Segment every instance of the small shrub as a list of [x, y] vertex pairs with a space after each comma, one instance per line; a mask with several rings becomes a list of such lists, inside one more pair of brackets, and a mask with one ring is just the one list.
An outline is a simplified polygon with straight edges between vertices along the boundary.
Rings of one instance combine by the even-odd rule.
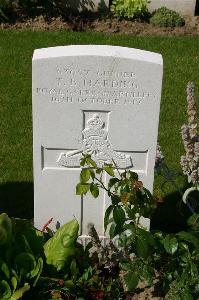
[[154, 13], [149, 22], [155, 26], [166, 27], [179, 27], [184, 25], [185, 24], [185, 20], [176, 12], [165, 7], [160, 7], [162, 8], [157, 9]]
[[113, 0], [111, 7], [111, 12], [117, 17], [122, 18], [133, 19], [138, 18], [142, 18], [147, 17], [149, 13], [148, 12], [147, 4], [149, 3], [148, 0]]

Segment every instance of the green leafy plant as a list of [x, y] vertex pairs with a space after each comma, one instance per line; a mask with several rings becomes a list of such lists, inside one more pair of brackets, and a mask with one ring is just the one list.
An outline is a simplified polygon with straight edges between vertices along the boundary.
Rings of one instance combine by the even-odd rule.
[[[107, 210], [105, 214], [105, 231], [110, 221], [110, 215], [113, 214], [112, 222], [112, 229], [110, 233], [111, 238], [115, 237], [117, 234], [122, 232], [125, 228], [122, 227], [126, 220], [131, 220], [134, 224], [138, 226], [141, 217], [149, 218], [156, 206], [155, 202], [150, 192], [145, 188], [144, 188], [142, 183], [139, 179], [137, 173], [127, 170], [120, 172], [114, 162], [114, 160], [112, 165], [106, 163], [103, 168], [97, 166], [97, 165], [92, 159], [90, 155], [85, 155], [81, 161], [81, 165], [83, 168], [80, 174], [80, 181], [76, 187], [76, 194], [83, 195], [90, 191], [91, 194], [96, 198], [99, 194], [99, 187], [105, 190], [110, 198], [112, 203]], [[104, 172], [111, 176], [111, 177], [107, 186], [105, 186], [102, 180]]]
[[[148, 190], [144, 187], [137, 174], [129, 170], [118, 170], [115, 162], [98, 167], [90, 155], [84, 154], [81, 161], [82, 169], [80, 175], [80, 180], [76, 187], [76, 194], [83, 195], [90, 193], [93, 197], [98, 198], [100, 188], [105, 190], [112, 202], [105, 212], [104, 221], [104, 227], [111, 239], [104, 243], [99, 237], [93, 224], [88, 224], [89, 242], [83, 246], [78, 241], [79, 224], [75, 219], [63, 225], [55, 232], [48, 229], [45, 224], [44, 228], [48, 233], [44, 234], [22, 220], [11, 220], [6, 214], [0, 215], [0, 271], [1, 279], [0, 283], [1, 299], [20, 299], [29, 290], [34, 287], [31, 292], [41, 299], [99, 299], [126, 299], [138, 288], [141, 281], [144, 287], [158, 284], [165, 298], [171, 300], [183, 299], [184, 295], [189, 299], [196, 299], [199, 295], [199, 215], [193, 214], [188, 221], [188, 230], [176, 233], [166, 234], [160, 231], [154, 232], [147, 231], [141, 224], [141, 217], [149, 218], [153, 212], [156, 206], [154, 199]], [[104, 174], [108, 176], [109, 180], [106, 184], [103, 182]], [[42, 274], [41, 273], [44, 261], [44, 266]], [[38, 283], [35, 291], [36, 281]]]
[[47, 259], [47, 263], [52, 265], [56, 267], [58, 271], [62, 269], [64, 266], [67, 260], [74, 256], [76, 251], [75, 246], [76, 241], [78, 236], [78, 231], [79, 227], [78, 223], [75, 219], [67, 223], [58, 229], [52, 238], [49, 239], [44, 246], [44, 252]]
[[[155, 208], [155, 203], [153, 198], [149, 191], [143, 187], [142, 181], [140, 182], [136, 173], [126, 170], [120, 173], [113, 160], [113, 165], [105, 165], [99, 168], [89, 155], [84, 155], [81, 164], [83, 168], [80, 175], [80, 181], [77, 185], [76, 190], [77, 194], [83, 195], [89, 192], [95, 197], [97, 197], [99, 188], [103, 188], [109, 196], [112, 202], [105, 212], [104, 224], [109, 233], [111, 239], [118, 238], [118, 244], [119, 248], [114, 246], [113, 255], [111, 259], [113, 265], [116, 257], [116, 264], [119, 268], [118, 275], [119, 285], [121, 288], [119, 292], [132, 291], [137, 287], [140, 281], [153, 285], [156, 280], [162, 287], [162, 291], [168, 299], [182, 299], [184, 293], [192, 299], [198, 292], [197, 288], [199, 283], [198, 271], [199, 263], [199, 216], [194, 214], [188, 221], [189, 226], [189, 230], [175, 234], [165, 234], [161, 232], [149, 232], [139, 224], [141, 217], [150, 217]], [[102, 180], [104, 171], [111, 177], [106, 187]], [[98, 238], [98, 250], [102, 254], [104, 250], [100, 244]], [[182, 298], [171, 298], [172, 293]], [[104, 263], [109, 266], [108, 260]], [[178, 292], [174, 293], [175, 288]], [[93, 193], [94, 189], [97, 192]]]
[[[17, 220], [13, 221], [4, 213], [0, 215], [0, 299], [5, 300], [16, 300], [21, 298], [23, 294], [29, 290], [31, 286], [35, 286], [37, 282], [42, 271], [43, 265], [43, 261], [42, 257], [38, 254], [34, 254], [28, 241], [27, 226], [20, 226], [23, 221]], [[23, 228], [23, 230], [18, 231], [18, 227]]]
[[[137, 286], [140, 279], [143, 278], [149, 282], [152, 282], [152, 270], [151, 263], [149, 258], [153, 251], [152, 248], [155, 242], [151, 234], [140, 225], [140, 221], [141, 217], [149, 218], [154, 210], [156, 206], [155, 202], [150, 192], [144, 187], [137, 174], [129, 170], [125, 170], [124, 172], [120, 172], [113, 160], [113, 165], [107, 165], [105, 164], [103, 168], [99, 168], [89, 155], [84, 155], [81, 164], [83, 168], [80, 174], [80, 181], [77, 185], [76, 190], [77, 194], [83, 195], [90, 191], [93, 196], [97, 197], [99, 193], [99, 188], [103, 188], [107, 193], [111, 200], [111, 204], [105, 212], [104, 223], [105, 230], [109, 229], [109, 235], [111, 239], [118, 238], [119, 248], [114, 247], [114, 253], [118, 267], [124, 268], [125, 273], [123, 277], [125, 286], [122, 288], [128, 290], [133, 290]], [[110, 177], [107, 187], [102, 181], [103, 173], [107, 173]], [[143, 259], [149, 263], [143, 265]], [[134, 258], [135, 259], [131, 260], [131, 255], [133, 254]], [[103, 254], [103, 249], [101, 246], [101, 251]]]
[[159, 272], [161, 278], [162, 284], [164, 283], [167, 292], [166, 299], [173, 299], [171, 300], [183, 299], [184, 296], [186, 300], [187, 299], [198, 299], [199, 293], [198, 289], [199, 281], [199, 275], [198, 271], [199, 267], [199, 233], [198, 229], [199, 223], [199, 215], [194, 214], [189, 218], [188, 223], [189, 227], [188, 231], [183, 231], [178, 233], [174, 235], [168, 235], [164, 237], [160, 237], [160, 241], [163, 245], [167, 255], [166, 259], [164, 262], [165, 257], [159, 257], [159, 265], [161, 268]]
[[150, 19], [150, 23], [155, 26], [164, 27], [179, 27], [184, 25], [185, 23], [185, 22], [184, 18], [179, 15], [180, 14], [176, 12], [165, 7], [161, 7], [155, 11]]
[[113, 0], [112, 4], [110, 8], [111, 11], [116, 17], [121, 18], [133, 19], [138, 18], [143, 18], [147, 16], [148, 14], [147, 4], [150, 2], [147, 0]]

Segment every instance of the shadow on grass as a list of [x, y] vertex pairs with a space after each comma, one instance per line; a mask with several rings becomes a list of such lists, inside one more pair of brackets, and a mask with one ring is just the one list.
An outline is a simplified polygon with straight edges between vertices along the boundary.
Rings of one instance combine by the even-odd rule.
[[33, 183], [31, 182], [10, 182], [0, 185], [0, 213], [4, 212], [6, 213], [11, 217], [15, 217], [28, 219], [32, 219], [33, 217], [34, 212], [33, 187]]
[[162, 203], [158, 203], [157, 207], [152, 217], [151, 222], [151, 230], [160, 230], [164, 232], [171, 233], [178, 232], [187, 228], [187, 220], [191, 214], [191, 213], [187, 206], [183, 203], [181, 195], [177, 192], [172, 192], [174, 193], [169, 194], [164, 198], [164, 202]]

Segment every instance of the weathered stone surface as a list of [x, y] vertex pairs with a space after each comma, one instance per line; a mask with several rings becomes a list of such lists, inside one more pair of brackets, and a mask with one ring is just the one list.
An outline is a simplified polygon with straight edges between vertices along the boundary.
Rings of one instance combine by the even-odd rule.
[[194, 16], [195, 12], [196, 0], [150, 0], [149, 7], [149, 11], [154, 11], [154, 10], [164, 6], [172, 10], [174, 10], [178, 12], [182, 15], [185, 15]]
[[[83, 200], [75, 194], [75, 186], [79, 179], [80, 169], [79, 161], [83, 152], [90, 153], [99, 165], [114, 159], [121, 170], [126, 168], [136, 171], [147, 188], [152, 191], [154, 174], [154, 162], [156, 149], [161, 91], [162, 73], [162, 57], [158, 54], [130, 48], [109, 46], [66, 46], [35, 50], [33, 58], [33, 128], [34, 150], [34, 186], [35, 208], [35, 226], [41, 228], [52, 216], [54, 226], [58, 220], [62, 224], [75, 216], [79, 221], [82, 235], [87, 235], [87, 224], [93, 221], [99, 234], [104, 236], [103, 218], [105, 209], [109, 204], [109, 200], [102, 190], [97, 200], [87, 195]], [[145, 220], [145, 225], [149, 226], [149, 220]]]

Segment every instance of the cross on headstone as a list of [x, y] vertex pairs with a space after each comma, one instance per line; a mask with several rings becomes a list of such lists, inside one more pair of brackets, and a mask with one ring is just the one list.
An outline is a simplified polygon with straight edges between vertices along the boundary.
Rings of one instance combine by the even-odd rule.
[[[112, 164], [113, 160], [116, 165], [118, 170], [131, 169], [133, 168], [133, 152], [128, 151], [128, 155], [125, 151], [115, 151], [114, 148], [109, 140], [108, 134], [109, 114], [112, 112], [105, 112], [87, 111], [83, 113], [83, 118], [85, 123], [82, 130], [82, 141], [79, 149], [73, 150], [68, 150], [63, 153], [63, 149], [56, 149], [59, 153], [57, 161], [54, 156], [54, 164], [57, 163], [57, 167], [54, 167], [55, 169], [60, 167], [79, 171], [81, 158], [83, 157], [82, 154], [90, 154], [92, 159], [97, 163], [98, 167], [103, 167], [104, 164]], [[80, 226], [80, 232], [82, 235], [86, 235], [87, 229], [87, 223], [84, 223], [84, 220], [88, 220], [87, 212], [89, 211], [89, 204], [84, 203], [86, 201], [82, 195], [81, 202], [81, 220], [79, 220]], [[107, 192], [103, 191], [103, 201], [100, 201], [100, 205], [102, 208], [102, 210], [109, 205], [109, 200], [107, 203], [106, 193]], [[44, 153], [44, 164], [47, 165], [43, 168], [50, 168], [50, 162], [45, 163], [46, 156]], [[107, 177], [105, 173], [103, 180], [105, 184], [107, 181]], [[48, 156], [51, 151], [55, 151], [52, 148], [48, 150]], [[148, 152], [146, 151], [142, 151], [143, 154]], [[94, 220], [90, 219], [90, 223]]]

